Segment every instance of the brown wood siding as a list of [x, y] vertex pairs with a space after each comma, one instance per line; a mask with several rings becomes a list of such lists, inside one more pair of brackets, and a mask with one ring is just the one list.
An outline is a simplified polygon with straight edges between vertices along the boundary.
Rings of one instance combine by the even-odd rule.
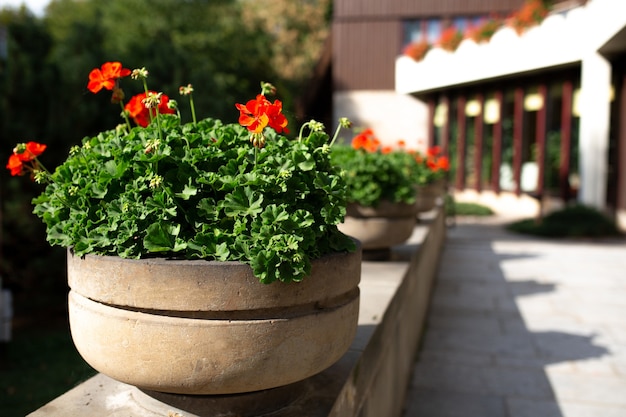
[[334, 14], [335, 20], [341, 20], [346, 18], [367, 17], [374, 17], [379, 18], [392, 17], [401, 18], [434, 15], [438, 16], [498, 12], [505, 12], [516, 9], [523, 4], [525, 0], [334, 0]]
[[433, 17], [446, 17], [460, 15], [471, 15], [495, 13], [506, 14], [520, 6], [524, 0], [335, 0], [334, 5], [333, 30], [333, 87], [335, 91], [356, 90], [393, 90], [395, 86], [395, 60], [401, 52], [403, 35], [402, 28], [403, 20]]
[[394, 90], [395, 62], [396, 58], [400, 52], [401, 26], [399, 21], [366, 21], [364, 22], [351, 22], [333, 26], [333, 86], [335, 91], [348, 90]]

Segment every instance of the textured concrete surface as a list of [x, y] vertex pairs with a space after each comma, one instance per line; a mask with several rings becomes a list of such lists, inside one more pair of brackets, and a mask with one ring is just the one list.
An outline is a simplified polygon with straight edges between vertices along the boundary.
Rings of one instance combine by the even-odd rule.
[[423, 343], [415, 364], [405, 406], [404, 417], [626, 417], [626, 240], [541, 240], [507, 233], [501, 226], [505, 218], [457, 220], [457, 228], [449, 229], [427, 320]]

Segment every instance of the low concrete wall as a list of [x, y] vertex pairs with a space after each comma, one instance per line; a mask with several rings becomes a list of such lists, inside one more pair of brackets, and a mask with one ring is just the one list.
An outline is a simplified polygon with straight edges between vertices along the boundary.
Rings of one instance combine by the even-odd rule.
[[[266, 415], [277, 417], [397, 417], [401, 415], [417, 349], [420, 342], [426, 313], [446, 234], [446, 221], [443, 208], [439, 207], [416, 227], [407, 244], [392, 248], [392, 260], [379, 262], [366, 261], [362, 263], [361, 302], [357, 335], [350, 349], [337, 363], [326, 370], [304, 381], [284, 387], [249, 394], [205, 397], [179, 396], [175, 405], [167, 395], [159, 397], [150, 396], [134, 387], [113, 380], [105, 375], [99, 374], [29, 415], [29, 417], [129, 416], [138, 417], [160, 417], [179, 414], [184, 417], [259, 417]], [[168, 403], [161, 401], [164, 397], [168, 399]]]
[[357, 361], [329, 416], [334, 417], [356, 416], [365, 417], [400, 416], [404, 405], [407, 386], [412, 372], [414, 359], [419, 345], [432, 290], [446, 233], [445, 217], [441, 209], [429, 224], [428, 232], [416, 251], [412, 253], [409, 266], [383, 317], [362, 354]]

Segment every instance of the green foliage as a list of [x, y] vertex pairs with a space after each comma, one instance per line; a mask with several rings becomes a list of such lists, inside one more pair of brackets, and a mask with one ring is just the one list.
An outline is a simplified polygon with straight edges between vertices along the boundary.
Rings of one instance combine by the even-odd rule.
[[494, 214], [493, 210], [486, 206], [477, 203], [461, 202], [454, 201], [452, 197], [448, 196], [446, 197], [445, 206], [446, 214], [453, 216], [489, 216]]
[[332, 161], [345, 172], [345, 178], [348, 188], [348, 202], [357, 203], [363, 206], [375, 206], [384, 200], [413, 204], [416, 199], [416, 186], [419, 182], [417, 177], [421, 175], [422, 169], [415, 159], [414, 155], [402, 150], [395, 150], [385, 154], [379, 150], [374, 152], [369, 152], [363, 149], [356, 149], [346, 145], [335, 145], [332, 150]]
[[250, 144], [248, 131], [239, 125], [223, 123], [215, 119], [205, 119], [196, 124], [181, 124], [177, 116], [161, 115], [161, 133], [154, 122], [146, 128], [133, 128], [128, 135], [112, 130], [84, 139], [82, 147], [75, 149], [65, 162], [57, 168], [43, 194], [36, 198], [34, 211], [47, 225], [48, 239], [51, 244], [69, 247], [79, 256], [89, 253], [134, 258], [156, 256], [242, 261], [250, 264], [256, 276], [263, 282], [300, 280], [310, 272], [310, 260], [330, 252], [354, 249], [354, 243], [336, 228], [345, 215], [346, 187], [337, 168], [331, 165], [326, 133], [314, 132], [300, 140], [291, 140], [267, 130], [267, 145], [259, 150]]
[[[6, 10], [0, 12], [0, 29], [6, 36], [6, 57], [2, 56], [0, 45], [0, 137], [4, 146], [0, 148], [0, 159], [6, 163], [11, 151], [10, 144], [25, 138], [45, 138], [46, 142], [52, 145], [54, 141], [49, 140], [48, 130], [50, 126], [49, 116], [51, 107], [47, 96], [51, 93], [56, 74], [45, 59], [51, 47], [51, 39], [45, 29], [45, 25], [24, 9], [16, 11]], [[2, 221], [0, 257], [0, 272], [4, 285], [13, 286], [18, 282], [24, 289], [36, 282], [40, 285], [50, 284], [50, 264], [54, 265], [59, 259], [55, 251], [50, 251], [43, 238], [45, 234], [43, 226], [35, 217], [29, 214], [31, 207], [30, 201], [41, 189], [35, 185], [21, 179], [9, 177], [9, 173], [4, 167], [0, 173], [0, 217]]]
[[547, 215], [538, 222], [534, 219], [526, 219], [511, 224], [506, 228], [515, 232], [540, 236], [557, 238], [576, 237], [600, 237], [619, 236], [621, 234], [614, 222], [602, 213], [593, 208], [578, 204], [575, 204], [558, 211], [553, 212]]
[[[103, 117], [108, 100], [102, 98], [86, 107], [82, 95], [85, 90], [86, 75], [92, 68], [105, 61], [119, 61], [129, 68], [149, 67], [151, 81], [165, 91], [176, 91], [180, 85], [192, 84], [212, 93], [197, 97], [196, 105], [202, 112], [198, 117], [215, 117], [228, 122], [234, 122], [231, 104], [255, 93], [260, 79], [279, 80], [271, 64], [271, 37], [258, 28], [245, 25], [241, 20], [242, 4], [236, 1], [166, 0], [148, 0], [72, 1], [66, 0], [51, 4], [46, 19], [47, 27], [55, 45], [51, 53], [54, 63], [60, 67], [59, 79], [69, 90], [63, 93], [63, 111], [75, 115], [67, 121], [85, 127], [79, 131], [84, 135], [93, 135], [113, 125], [115, 114], [108, 118]], [[135, 91], [127, 91], [128, 97], [142, 91], [138, 85]]]
[[[44, 17], [39, 19], [24, 9], [4, 9], [0, 0], [0, 30], [6, 33], [7, 53], [4, 57], [0, 47], [0, 135], [6, 147], [0, 149], [0, 160], [7, 161], [12, 143], [31, 140], [47, 144], [46, 166], [58, 166], [78, 137], [92, 136], [119, 123], [119, 114], [104, 94], [86, 99], [87, 73], [105, 61], [121, 61], [127, 68], [149, 67], [151, 80], [165, 91], [177, 91], [178, 87], [188, 83], [211, 93], [194, 97], [199, 119], [210, 115], [229, 123], [237, 120], [232, 104], [256, 95], [260, 79], [271, 79], [280, 90], [285, 107], [289, 109], [303, 86], [285, 78], [283, 69], [274, 65], [278, 51], [290, 51], [290, 62], [297, 62], [301, 79], [306, 79], [319, 55], [322, 34], [327, 30], [327, 23], [295, 7], [307, 24], [289, 30], [299, 36], [278, 38], [276, 29], [282, 33], [278, 23], [287, 17], [283, 14], [268, 12], [263, 27], [243, 18], [251, 3], [232, 0], [53, 0]], [[0, 201], [2, 205], [2, 262], [0, 269], [5, 284], [22, 288], [52, 280], [64, 288], [63, 250], [46, 245], [43, 227], [36, 217], [29, 214], [30, 201], [41, 189], [25, 180], [10, 177], [6, 169], [0, 172]], [[273, 7], [292, 8], [290, 0], [267, 0], [266, 5]], [[140, 91], [138, 87], [127, 91], [127, 98]], [[187, 108], [182, 108], [182, 116], [188, 120]], [[294, 57], [307, 54], [305, 62]]]

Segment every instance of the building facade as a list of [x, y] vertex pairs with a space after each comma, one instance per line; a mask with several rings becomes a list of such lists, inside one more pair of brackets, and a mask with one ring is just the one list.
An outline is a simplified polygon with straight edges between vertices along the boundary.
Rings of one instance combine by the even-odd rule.
[[[568, 2], [557, 5], [541, 23], [520, 32], [506, 26], [499, 29], [488, 42], [480, 43], [465, 39], [454, 53], [435, 49], [418, 62], [403, 56], [396, 59], [396, 91], [411, 95], [429, 103], [429, 143], [444, 146], [453, 160], [452, 180], [456, 190], [469, 190], [481, 196], [511, 193], [516, 197], [530, 196], [538, 202], [540, 210], [547, 203], [563, 204], [574, 200], [595, 207], [614, 215], [623, 227], [626, 223], [626, 172], [624, 167], [626, 143], [624, 122], [624, 64], [626, 57], [626, 16], [618, 12], [621, 4], [616, 0], [594, 0], [586, 2]], [[463, 68], [463, 71], [445, 72], [446, 67]]]
[[440, 145], [448, 154], [452, 163], [450, 182], [459, 196], [484, 202], [499, 210], [520, 209], [528, 213], [576, 200], [615, 215], [621, 226], [626, 227], [626, 124], [621, 121], [626, 115], [626, 15], [620, 12], [622, 0], [579, 0], [555, 1], [550, 12], [539, 25], [522, 30], [504, 25], [486, 43], [464, 39], [455, 51], [447, 51], [435, 45], [419, 62], [402, 54], [406, 44], [424, 39], [431, 43], [450, 25], [463, 30], [488, 17], [505, 18], [525, 6], [525, 1], [478, 1], [339, 0], [335, 2], [332, 55], [333, 112], [335, 120], [339, 115], [348, 115], [360, 126], [373, 128], [385, 142], [401, 139], [415, 146]]
[[406, 45], [422, 36], [435, 40], [445, 28], [453, 24], [466, 25], [492, 14], [507, 15], [521, 4], [522, 0], [335, 0], [332, 28], [332, 61], [333, 119], [343, 116], [349, 117], [357, 126], [373, 128], [381, 140], [394, 143], [401, 138], [414, 146], [424, 146], [427, 135], [427, 109], [425, 103], [410, 95], [395, 91], [395, 61]]

